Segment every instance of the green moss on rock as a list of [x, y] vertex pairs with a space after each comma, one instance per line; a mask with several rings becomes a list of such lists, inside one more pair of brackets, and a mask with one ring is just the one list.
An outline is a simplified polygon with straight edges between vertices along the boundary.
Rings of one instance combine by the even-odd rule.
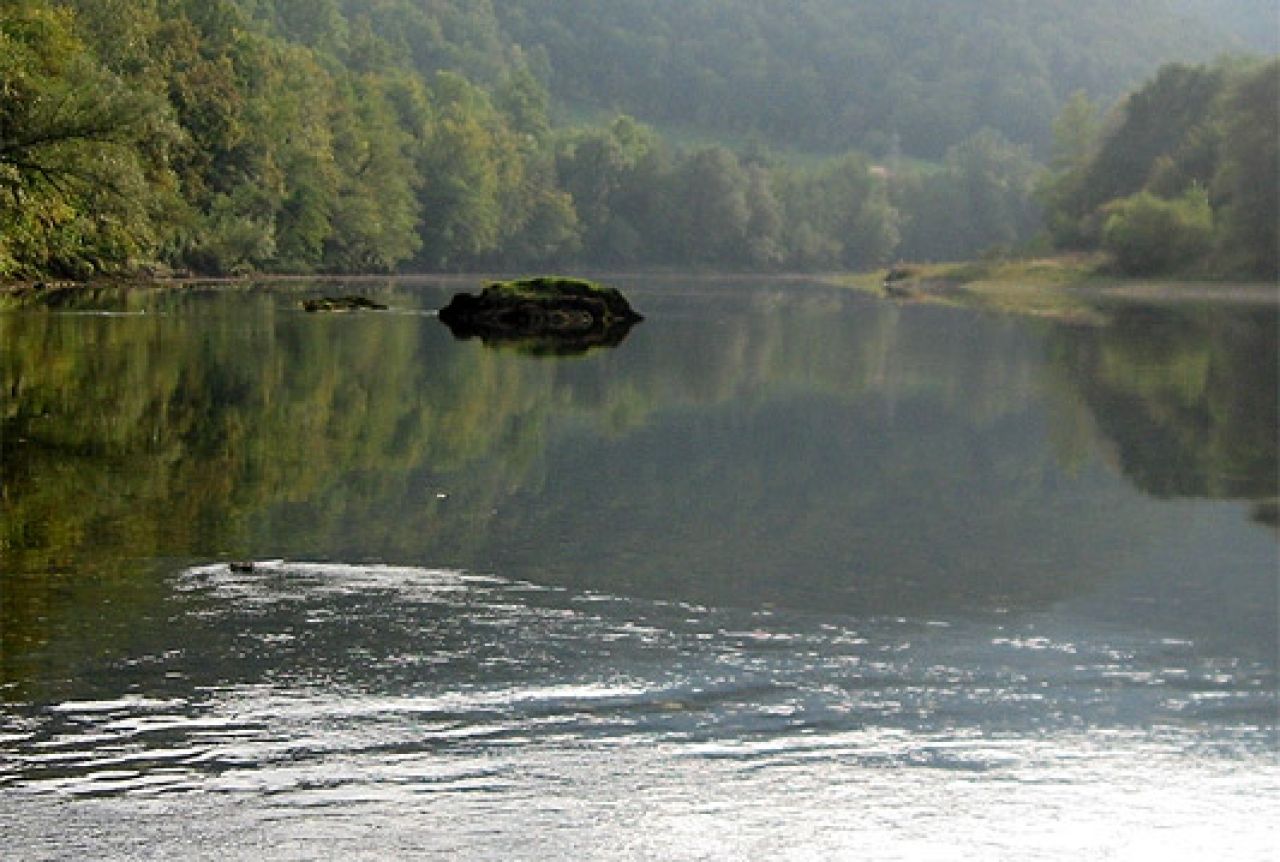
[[440, 312], [440, 319], [460, 338], [478, 336], [487, 343], [523, 339], [537, 339], [545, 345], [549, 340], [562, 339], [567, 342], [603, 345], [619, 343], [631, 326], [643, 319], [617, 289], [580, 279], [557, 277], [539, 277], [490, 283], [478, 295], [459, 293]]

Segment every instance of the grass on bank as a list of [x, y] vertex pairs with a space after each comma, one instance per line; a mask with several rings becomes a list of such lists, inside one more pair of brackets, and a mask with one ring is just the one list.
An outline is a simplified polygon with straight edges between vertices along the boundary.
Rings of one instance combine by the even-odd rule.
[[1073, 288], [1088, 287], [1097, 288], [1108, 282], [1103, 274], [1108, 261], [1101, 255], [1064, 255], [1044, 258], [984, 260], [952, 263], [900, 264], [892, 268], [829, 279], [834, 283], [895, 300], [968, 307], [1081, 322], [1098, 322], [1100, 315], [1089, 300], [1097, 297], [1075, 292]]
[[1117, 274], [1109, 254], [1083, 253], [1032, 258], [1000, 259], [930, 264], [899, 264], [892, 268], [845, 276], [833, 276], [827, 281], [897, 301], [942, 304], [1086, 323], [1105, 323], [1104, 304], [1122, 300], [1231, 302], [1274, 304], [1280, 301], [1280, 286], [1273, 283], [1208, 280], [1197, 278], [1141, 279]]

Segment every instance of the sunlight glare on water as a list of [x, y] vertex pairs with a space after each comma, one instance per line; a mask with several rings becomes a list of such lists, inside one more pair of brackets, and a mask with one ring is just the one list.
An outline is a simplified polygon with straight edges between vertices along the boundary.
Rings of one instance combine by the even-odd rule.
[[[237, 575], [220, 565], [193, 569], [181, 577], [193, 642], [181, 655], [147, 656], [192, 685], [190, 697], [69, 701], [31, 712], [7, 733], [1, 806], [36, 859], [89, 840], [118, 850], [177, 842], [189, 858], [250, 858], [269, 845], [275, 858], [307, 858], [321, 839], [330, 850], [364, 859], [405, 852], [592, 858], [809, 858], [864, 854], [880, 859], [1112, 857], [1263, 858], [1277, 838], [1273, 816], [1280, 780], [1269, 736], [1242, 720], [1229, 732], [1207, 733], [1204, 721], [1220, 709], [1266, 711], [1270, 704], [1261, 667], [1224, 685], [1212, 665], [1196, 664], [1183, 645], [1061, 639], [1033, 624], [849, 620], [638, 601], [449, 572], [397, 567], [274, 563]], [[256, 663], [252, 680], [201, 679], [231, 656]], [[1146, 701], [1156, 720], [1143, 728], [1108, 719], [1135, 699]]]

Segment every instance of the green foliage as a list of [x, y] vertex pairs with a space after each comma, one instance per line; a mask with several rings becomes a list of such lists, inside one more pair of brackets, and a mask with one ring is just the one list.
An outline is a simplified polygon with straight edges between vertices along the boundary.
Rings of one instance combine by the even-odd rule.
[[896, 176], [892, 188], [894, 201], [907, 218], [900, 254], [911, 259], [962, 259], [983, 252], [1005, 253], [1028, 242], [1040, 225], [1039, 213], [1032, 198], [1039, 169], [1027, 148], [1011, 143], [999, 133], [988, 129], [980, 132], [948, 152], [942, 171]]
[[781, 178], [779, 195], [790, 234], [786, 239], [789, 260], [801, 268], [871, 268], [887, 260], [897, 245], [899, 214], [889, 203], [885, 186], [871, 173], [871, 165], [863, 155], [851, 153], [811, 169], [785, 173]]
[[152, 253], [162, 239], [156, 210], [164, 193], [163, 180], [150, 184], [144, 141], [158, 147], [165, 133], [150, 117], [157, 104], [145, 93], [136, 92], [99, 62], [75, 33], [73, 15], [43, 3], [31, 2], [0, 7], [0, 277], [47, 273], [80, 277], [125, 268]]
[[[1087, 163], [1079, 190], [1081, 195], [1070, 204], [1078, 215], [1087, 216], [1109, 201], [1133, 194], [1145, 188], [1156, 172], [1169, 174], [1177, 162], [1186, 162], [1185, 152], [1197, 149], [1211, 105], [1223, 86], [1225, 70], [1220, 67], [1192, 67], [1172, 65], [1163, 68], [1153, 80], [1130, 96], [1123, 105], [1120, 121], [1101, 143], [1096, 153]], [[1206, 184], [1211, 176], [1193, 174], [1186, 181]]]
[[[550, 265], [691, 266], [741, 270], [870, 268], [897, 257], [956, 258], [1026, 246], [1037, 229], [1033, 153], [1046, 151], [1051, 110], [1067, 104], [1054, 129], [1051, 171], [1037, 187], [1051, 236], [1063, 246], [1098, 246], [1109, 202], [1145, 191], [1168, 201], [1203, 187], [1215, 212], [1214, 260], [1223, 271], [1264, 273], [1276, 270], [1275, 202], [1274, 66], [1169, 67], [1125, 103], [1100, 135], [1097, 109], [1086, 93], [1106, 93], [1148, 63], [1139, 56], [1110, 57], [1120, 37], [1159, 55], [1167, 38], [1147, 0], [1086, 19], [1057, 1], [1032, 9], [1011, 0], [985, 0], [1007, 14], [983, 18], [915, 0], [888, 6], [868, 0], [805, 0], [780, 15], [779, 1], [708, 0], [643, 7], [619, 0], [594, 3], [382, 0], [4, 0], [0, 19], [0, 278], [79, 277], [157, 267], [212, 273], [496, 269]], [[652, 128], [624, 115], [597, 128], [553, 129], [551, 118], [568, 107], [618, 106], [747, 142], [739, 152], [720, 144], [667, 145]], [[790, 163], [771, 156], [766, 142], [778, 139], [833, 154]], [[1085, 45], [1077, 36], [1106, 36], [1104, 47], [1065, 48], [1051, 58], [1025, 38], [1034, 27], [1052, 44]], [[903, 158], [902, 151], [944, 159], [930, 164]], [[885, 164], [873, 164], [867, 149], [885, 151]], [[1099, 51], [1114, 63], [1089, 65]]]
[[701, 129], [721, 137], [757, 133], [771, 142], [829, 154], [853, 147], [881, 153], [896, 129], [907, 153], [937, 161], [949, 148], [988, 127], [1042, 155], [1047, 154], [1053, 117], [1073, 93], [1082, 90], [1097, 100], [1112, 101], [1163, 62], [1179, 58], [1201, 61], [1240, 44], [1218, 24], [1217, 13], [1196, 9], [1199, 19], [1174, 13], [1167, 0], [1132, 0], [1123, 4], [1095, 0], [985, 0], [981, 3], [940, 3], [935, 0], [693, 0], [641, 3], [630, 0], [507, 0], [474, 14], [477, 27], [495, 27], [507, 40], [547, 56], [550, 93], [563, 105], [629, 113], [652, 123]]
[[674, 175], [671, 243], [678, 259], [700, 263], [715, 264], [731, 261], [742, 253], [750, 214], [746, 199], [746, 177], [736, 156], [721, 146], [699, 151], [681, 164]]
[[1175, 201], [1163, 200], [1146, 191], [1111, 203], [1106, 209], [1103, 230], [1103, 248], [1115, 255], [1117, 266], [1130, 275], [1150, 275], [1172, 272], [1201, 258], [1211, 247], [1213, 230], [1212, 215], [1207, 196], [1203, 191], [1193, 189]]
[[671, 153], [651, 130], [628, 117], [619, 117], [607, 128], [577, 132], [560, 139], [556, 166], [561, 185], [570, 192], [582, 222], [584, 254], [604, 265], [624, 265], [648, 261], [730, 269], [824, 269], [871, 266], [887, 258], [897, 244], [899, 216], [865, 156], [853, 152], [803, 169], [768, 164], [767, 154], [746, 159], [721, 146], [703, 147], [688, 153]]
[[1096, 154], [1102, 131], [1098, 106], [1082, 91], [1077, 91], [1066, 104], [1053, 125], [1052, 156], [1048, 170], [1038, 180], [1036, 196], [1045, 209], [1045, 226], [1052, 240], [1062, 247], [1076, 248], [1087, 244], [1081, 234], [1081, 221], [1077, 201], [1083, 198], [1083, 187], [1090, 162]]
[[398, 262], [408, 259], [419, 249], [417, 184], [418, 178], [413, 166], [410, 134], [398, 126], [395, 112], [378, 79], [365, 77], [352, 80], [347, 91], [350, 109], [340, 115], [340, 124], [335, 123], [334, 157], [340, 180], [332, 212], [332, 232], [324, 248], [325, 269], [343, 272], [390, 272]]
[[420, 153], [419, 169], [425, 180], [421, 198], [425, 221], [423, 229], [423, 262], [433, 268], [450, 268], [498, 249], [502, 226], [500, 171], [507, 166], [506, 157], [513, 154], [501, 123], [484, 93], [456, 75], [442, 73], [434, 83], [435, 115]]
[[[1280, 61], [1264, 63], [1229, 61], [1210, 67], [1169, 66], [1125, 101], [1096, 145], [1076, 147], [1072, 156], [1057, 160], [1039, 188], [1050, 231], [1058, 245], [1070, 248], [1104, 247], [1116, 253], [1119, 266], [1128, 272], [1163, 272], [1188, 268], [1204, 273], [1274, 277], [1280, 272], [1280, 215], [1276, 192], [1280, 185]], [[1069, 127], [1070, 116], [1064, 114], [1060, 126]]]
[[1076, 91], [1066, 103], [1053, 125], [1053, 139], [1051, 151], [1051, 166], [1059, 171], [1085, 165], [1094, 154], [1101, 130], [1098, 107], [1084, 91]]
[[[616, 118], [607, 128], [573, 132], [563, 136], [556, 144], [555, 166], [558, 183], [570, 196], [579, 220], [583, 246], [593, 257], [608, 265], [631, 264], [655, 251], [651, 245], [665, 242], [667, 231], [666, 224], [660, 225], [659, 207], [669, 182], [671, 168], [669, 155], [652, 130], [625, 116]], [[646, 235], [652, 248], [643, 248]]]
[[[111, 0], [23, 0], [0, 11], [0, 71], [6, 96], [0, 128], [0, 187], [8, 205], [0, 210], [0, 275], [89, 274], [157, 262], [220, 274], [267, 270], [386, 271], [411, 259], [421, 245], [417, 138], [424, 133], [423, 100], [403, 95], [417, 86], [393, 66], [358, 73], [341, 60], [351, 51], [348, 22], [341, 6], [277, 0], [151, 0], [139, 4]], [[356, 29], [357, 40], [368, 37], [368, 26]]]
[[1248, 273], [1280, 280], [1280, 113], [1280, 60], [1273, 60], [1240, 79], [1225, 93], [1221, 103], [1223, 126], [1217, 169], [1213, 181], [1213, 194], [1218, 204], [1220, 264], [1226, 271]]

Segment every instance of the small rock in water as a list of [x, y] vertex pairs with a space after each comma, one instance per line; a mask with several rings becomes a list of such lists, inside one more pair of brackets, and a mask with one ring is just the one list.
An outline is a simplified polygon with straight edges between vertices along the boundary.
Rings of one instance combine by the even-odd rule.
[[231, 572], [238, 573], [250, 573], [256, 570], [254, 561], [233, 561], [228, 563], [228, 567]]
[[349, 296], [312, 298], [303, 301], [302, 306], [306, 312], [326, 312], [368, 310], [386, 310], [387, 306], [362, 296], [348, 295]]

